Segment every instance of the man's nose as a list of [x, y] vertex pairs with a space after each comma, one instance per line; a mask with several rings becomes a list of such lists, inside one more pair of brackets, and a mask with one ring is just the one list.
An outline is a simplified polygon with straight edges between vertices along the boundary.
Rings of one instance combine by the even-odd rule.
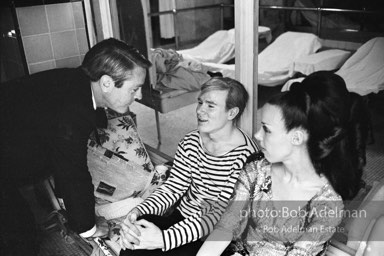
[[254, 138], [258, 141], [261, 141], [262, 139], [261, 132], [262, 134], [262, 129], [260, 129], [254, 134]]
[[199, 114], [203, 114], [205, 111], [203, 104], [198, 104], [196, 109], [196, 113]]
[[136, 92], [134, 98], [140, 100], [142, 99], [142, 92], [140, 87]]

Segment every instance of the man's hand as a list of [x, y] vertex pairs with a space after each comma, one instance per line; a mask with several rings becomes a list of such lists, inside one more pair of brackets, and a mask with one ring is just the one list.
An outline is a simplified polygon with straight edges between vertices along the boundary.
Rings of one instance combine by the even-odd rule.
[[120, 241], [122, 249], [133, 249], [138, 245], [140, 244], [139, 237], [141, 234], [138, 228], [135, 224], [137, 220], [137, 219], [141, 214], [139, 210], [135, 208], [133, 208], [128, 214], [124, 221], [121, 224]]
[[145, 250], [163, 249], [164, 247], [163, 234], [161, 230], [155, 225], [153, 223], [149, 222], [143, 219], [136, 222], [136, 226], [140, 231], [141, 234], [139, 238], [140, 242], [139, 244], [134, 246], [134, 249], [147, 249]]
[[137, 208], [133, 208], [128, 214], [125, 220], [124, 219], [124, 223], [129, 222], [133, 224], [134, 224], [139, 216], [141, 216], [141, 213], [140, 212]]
[[125, 228], [127, 228], [132, 232], [133, 232], [135, 237], [139, 237], [140, 236], [140, 232], [138, 228], [137, 228], [135, 224], [136, 224], [137, 219], [141, 214], [139, 210], [135, 208], [133, 208], [128, 214], [124, 221], [123, 220], [123, 224], [125, 224]]
[[140, 243], [139, 236], [131, 229], [135, 229], [138, 230], [138, 228], [133, 224], [129, 222], [126, 223], [128, 224], [121, 223], [120, 240], [120, 245], [123, 250], [128, 249], [134, 250]]
[[121, 225], [121, 236], [120, 234], [121, 241], [121, 245], [122, 249], [132, 249], [130, 250], [139, 249], [145, 249], [147, 250], [160, 249], [164, 248], [163, 235], [161, 230], [154, 224], [143, 219], [138, 221], [137, 222], [137, 218], [141, 215], [140, 211], [135, 208], [128, 213], [126, 218]]

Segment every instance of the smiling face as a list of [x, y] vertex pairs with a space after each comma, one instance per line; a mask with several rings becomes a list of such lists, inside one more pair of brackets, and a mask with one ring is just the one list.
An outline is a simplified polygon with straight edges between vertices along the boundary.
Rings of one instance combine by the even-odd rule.
[[274, 105], [265, 104], [261, 111], [261, 127], [255, 135], [255, 137], [258, 141], [264, 155], [267, 160], [272, 163], [281, 162], [285, 160], [289, 156], [292, 151], [293, 146], [291, 142], [292, 131], [287, 133], [285, 126], [284, 120], [280, 108]]
[[126, 113], [130, 104], [136, 99], [141, 99], [141, 87], [145, 81], [146, 71], [144, 68], [136, 66], [132, 71], [132, 74], [130, 78], [124, 81], [123, 85], [119, 88], [115, 87], [113, 82], [112, 87], [108, 88], [104, 94], [104, 99], [105, 105], [109, 108], [114, 110], [119, 113]]
[[202, 132], [211, 134], [219, 131], [228, 125], [232, 125], [233, 119], [230, 114], [230, 111], [226, 109], [226, 101], [228, 92], [221, 90], [212, 90], [206, 92], [198, 97], [198, 102], [196, 110], [197, 115], [198, 127], [199, 131]]

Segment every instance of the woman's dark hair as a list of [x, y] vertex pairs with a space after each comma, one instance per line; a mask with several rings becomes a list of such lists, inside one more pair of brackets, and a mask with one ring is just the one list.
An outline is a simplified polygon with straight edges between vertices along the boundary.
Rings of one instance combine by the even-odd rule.
[[98, 81], [104, 74], [109, 76], [115, 81], [115, 87], [120, 88], [125, 80], [127, 80], [131, 75], [133, 69], [137, 67], [141, 67], [145, 69], [151, 67], [151, 62], [140, 53], [137, 49], [132, 46], [130, 46], [123, 42], [113, 38], [109, 38], [98, 43], [91, 48], [86, 54], [81, 66], [83, 70], [92, 81]]
[[331, 72], [325, 71], [320, 71], [311, 74], [300, 83], [294, 83], [291, 87], [290, 91], [279, 94], [268, 101], [269, 104], [276, 105], [281, 109], [287, 131], [289, 131], [294, 128], [302, 128], [308, 131], [309, 136], [307, 144], [310, 157], [318, 174], [322, 174], [326, 176], [337, 193], [338, 193], [345, 199], [350, 199], [354, 197], [360, 187], [363, 167], [365, 164], [365, 148], [368, 134], [369, 120], [369, 115], [365, 104], [361, 96], [357, 94], [348, 92], [344, 80], [339, 76]]
[[228, 91], [226, 102], [226, 110], [232, 109], [232, 108], [236, 107], [240, 110], [234, 119], [234, 123], [237, 124], [245, 108], [249, 98], [248, 93], [245, 88], [241, 83], [234, 79], [227, 77], [213, 77], [201, 86], [201, 95], [209, 91], [216, 90]]

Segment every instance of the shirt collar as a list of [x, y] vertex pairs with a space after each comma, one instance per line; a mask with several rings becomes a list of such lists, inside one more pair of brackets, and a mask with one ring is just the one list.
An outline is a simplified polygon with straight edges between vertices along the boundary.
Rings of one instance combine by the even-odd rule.
[[91, 88], [92, 95], [92, 99], [93, 107], [96, 111], [97, 106], [96, 103], [94, 96], [93, 90]]

